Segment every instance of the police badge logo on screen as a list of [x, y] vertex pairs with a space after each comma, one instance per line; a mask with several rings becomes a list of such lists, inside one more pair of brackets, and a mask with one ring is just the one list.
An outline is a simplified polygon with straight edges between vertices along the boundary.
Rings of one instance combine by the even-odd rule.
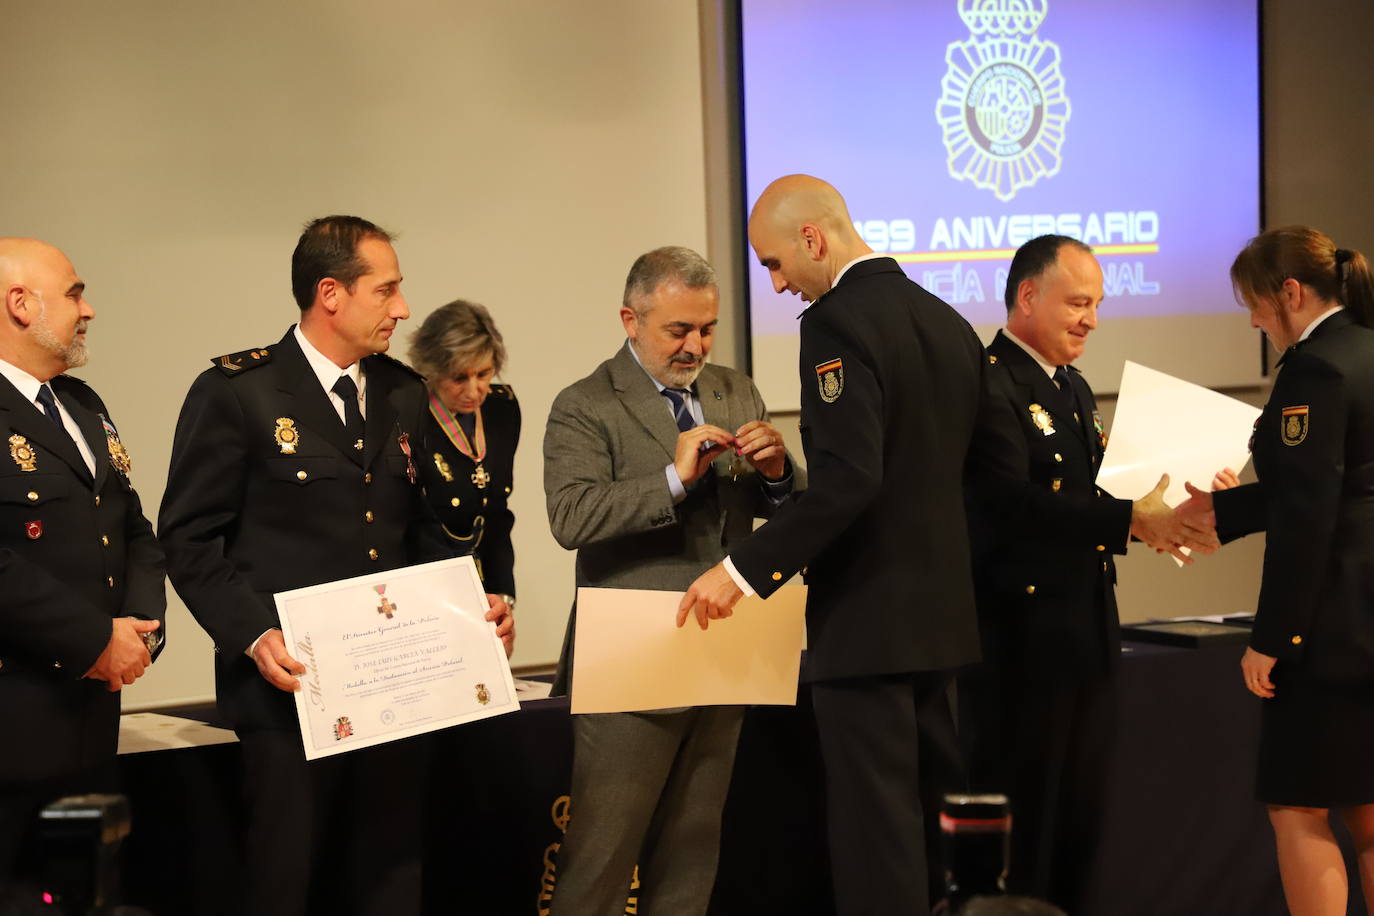
[[950, 176], [992, 191], [1002, 201], [1010, 201], [1018, 191], [1058, 172], [1070, 108], [1060, 67], [1060, 49], [1055, 43], [1039, 39], [1035, 33], [1048, 13], [1048, 0], [958, 0], [958, 12], [970, 31], [970, 39], [949, 44], [946, 51], [947, 72], [942, 81], [942, 94], [936, 105], [936, 118], [942, 128]]

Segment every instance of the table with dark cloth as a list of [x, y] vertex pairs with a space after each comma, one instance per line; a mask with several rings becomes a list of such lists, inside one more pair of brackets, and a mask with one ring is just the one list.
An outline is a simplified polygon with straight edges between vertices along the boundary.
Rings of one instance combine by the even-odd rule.
[[[1083, 863], [1093, 871], [1090, 916], [1227, 916], [1279, 916], [1285, 912], [1267, 817], [1253, 794], [1258, 702], [1243, 690], [1238, 672], [1239, 646], [1185, 650], [1128, 642], [1121, 666], [1119, 730], [1112, 757], [1111, 796], [1104, 812], [1105, 836], [1098, 863]], [[560, 698], [526, 702], [518, 712], [431, 735], [435, 748], [426, 862], [426, 912], [499, 916], [543, 913], [556, 880], [557, 846], [566, 815], [571, 743], [567, 700]], [[720, 870], [711, 908], [713, 916], [830, 915], [821, 765], [806, 691], [796, 708], [755, 707], [746, 716], [724, 822]], [[121, 757], [121, 772], [136, 818], [125, 856], [126, 899], [160, 916], [231, 913], [239, 858], [236, 842], [242, 823], [237, 744], [153, 752]], [[161, 711], [213, 722], [211, 707]]]

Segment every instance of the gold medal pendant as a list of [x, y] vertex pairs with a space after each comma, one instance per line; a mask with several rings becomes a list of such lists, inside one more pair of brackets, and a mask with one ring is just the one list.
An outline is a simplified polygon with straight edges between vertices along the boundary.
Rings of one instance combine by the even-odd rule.
[[1054, 429], [1052, 419], [1047, 410], [1037, 403], [1031, 403], [1028, 408], [1031, 416], [1032, 423], [1041, 431], [1044, 436], [1049, 436], [1055, 434], [1056, 430]]
[[281, 454], [295, 454], [299, 441], [299, 432], [296, 428], [293, 419], [281, 417], [276, 419], [276, 426], [274, 432], [274, 438], [280, 448]]
[[472, 483], [479, 489], [485, 489], [491, 479], [490, 475], [486, 471], [482, 464], [479, 463], [471, 477]]
[[16, 434], [9, 437], [10, 455], [23, 472], [32, 472], [36, 470], [36, 453], [25, 437]]
[[111, 465], [117, 472], [127, 478], [132, 469], [131, 459], [114, 426], [104, 415], [99, 414], [106, 437]]

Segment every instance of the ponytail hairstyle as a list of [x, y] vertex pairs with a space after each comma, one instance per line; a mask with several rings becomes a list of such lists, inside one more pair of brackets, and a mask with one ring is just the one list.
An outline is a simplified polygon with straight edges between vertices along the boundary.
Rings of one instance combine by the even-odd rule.
[[[1367, 327], [1374, 327], [1374, 279], [1369, 262], [1360, 251], [1340, 248], [1324, 233], [1307, 226], [1290, 226], [1269, 230], [1253, 238], [1237, 256], [1229, 270], [1235, 294], [1252, 311], [1262, 302], [1275, 300], [1287, 278], [1309, 287], [1318, 297], [1344, 305], [1356, 322]], [[1286, 321], [1286, 313], [1279, 312], [1280, 321]]]

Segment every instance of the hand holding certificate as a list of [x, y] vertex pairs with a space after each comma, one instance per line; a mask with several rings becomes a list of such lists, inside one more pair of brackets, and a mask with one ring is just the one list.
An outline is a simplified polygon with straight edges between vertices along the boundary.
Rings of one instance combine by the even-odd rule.
[[[1249, 460], [1248, 441], [1260, 408], [1128, 361], [1124, 368], [1110, 439], [1097, 478], [1098, 484], [1119, 498], [1160, 500], [1164, 506], [1175, 507], [1187, 498], [1186, 481], [1205, 484], [1225, 468], [1242, 469]], [[1154, 493], [1165, 474], [1169, 478], [1166, 489]]]
[[488, 603], [472, 558], [462, 557], [279, 593], [275, 597], [287, 651], [307, 668], [294, 695], [306, 756], [310, 759], [366, 747], [512, 711], [519, 706], [502, 641], [486, 618]]

